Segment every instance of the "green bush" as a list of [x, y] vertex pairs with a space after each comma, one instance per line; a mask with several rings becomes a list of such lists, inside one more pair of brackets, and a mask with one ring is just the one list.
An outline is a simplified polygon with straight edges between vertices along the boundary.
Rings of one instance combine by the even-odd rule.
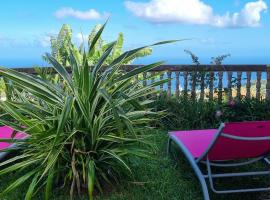
[[[145, 72], [159, 66], [161, 62], [152, 64], [126, 72], [121, 70], [122, 64], [129, 60], [139, 51], [149, 47], [147, 46], [128, 51], [122, 54], [107, 65], [104, 64], [117, 42], [110, 43], [95, 65], [89, 69], [88, 63], [89, 55], [93, 55], [96, 43], [99, 39], [105, 25], [94, 36], [88, 52], [83, 57], [83, 65], [79, 65], [72, 51], [68, 57], [73, 73], [69, 75], [65, 67], [48, 53], [47, 57], [60, 79], [56, 82], [50, 81], [2, 67], [0, 69], [0, 74], [12, 85], [13, 95], [6, 101], [0, 103], [1, 108], [5, 111], [5, 117], [9, 117], [13, 120], [4, 120], [7, 118], [0, 118], [0, 122], [13, 128], [18, 131], [24, 131], [31, 136], [25, 141], [11, 140], [17, 143], [23, 154], [8, 159], [0, 164], [0, 176], [13, 172], [27, 171], [0, 193], [2, 195], [12, 191], [22, 184], [29, 186], [24, 199], [30, 199], [41, 190], [45, 190], [45, 199], [50, 199], [53, 188], [69, 187], [71, 197], [86, 190], [92, 200], [95, 189], [101, 191], [106, 185], [116, 183], [120, 176], [130, 171], [129, 162], [130, 156], [148, 157], [150, 143], [148, 143], [146, 131], [151, 121], [159, 118], [160, 112], [154, 112], [151, 107], [146, 107], [151, 101], [150, 97], [155, 93], [154, 88], [162, 82], [155, 82], [145, 87], [134, 77], [141, 73]], [[168, 41], [155, 44], [151, 46], [172, 42]]]
[[270, 118], [270, 101], [268, 100], [258, 100], [254, 98], [252, 99], [243, 99], [239, 101], [233, 101], [221, 104], [221, 109], [222, 113], [221, 120], [226, 122], [227, 121], [252, 121], [269, 120]]
[[167, 115], [163, 117], [159, 125], [164, 128], [169, 130], [186, 129], [217, 128], [221, 122], [249, 121], [260, 120], [270, 120], [270, 101], [266, 100], [248, 99], [244, 99], [236, 101], [218, 103], [218, 101], [208, 101], [194, 100], [189, 97], [182, 97], [178, 98], [174, 97], [168, 97], [165, 95], [160, 95], [157, 99], [154, 104], [157, 111], [166, 111]]

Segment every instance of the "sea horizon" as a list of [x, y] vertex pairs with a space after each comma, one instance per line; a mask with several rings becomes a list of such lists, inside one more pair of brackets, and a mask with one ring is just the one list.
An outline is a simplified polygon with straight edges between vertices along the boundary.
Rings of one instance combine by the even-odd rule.
[[[44, 67], [49, 66], [49, 63], [45, 61], [41, 58], [0, 58], [0, 66], [6, 67], [9, 68], [30, 68], [35, 66]], [[154, 57], [150, 57], [148, 58], [141, 58], [137, 60], [134, 61], [133, 64], [149, 64], [154, 62], [161, 61], [161, 60], [165, 62], [165, 64], [180, 65], [185, 65], [192, 64], [192, 63], [191, 59], [187, 58], [170, 58]], [[252, 58], [249, 57], [245, 58], [229, 58], [225, 60], [223, 64], [250, 65], [266, 65], [270, 64], [270, 59], [268, 58]], [[211, 60], [208, 58], [203, 58], [200, 60], [201, 64], [210, 64]]]

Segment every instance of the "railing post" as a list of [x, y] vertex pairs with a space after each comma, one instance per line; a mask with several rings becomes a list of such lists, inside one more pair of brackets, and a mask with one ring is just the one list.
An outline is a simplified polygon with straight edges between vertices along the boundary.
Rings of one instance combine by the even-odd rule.
[[147, 84], [147, 79], [146, 81], [147, 76], [147, 72], [144, 72], [143, 75], [143, 86], [145, 87]]
[[196, 97], [196, 87], [197, 73], [198, 72], [194, 71], [190, 74], [192, 74], [192, 78], [191, 89], [191, 98], [194, 100]]
[[261, 71], [259, 71], [257, 72], [257, 76], [256, 91], [256, 99], [258, 99], [259, 100], [261, 96], [260, 92], [261, 88]]
[[178, 71], [175, 72], [176, 76], [176, 97], [178, 98], [180, 95], [180, 72]]
[[203, 101], [204, 100], [205, 92], [205, 74], [202, 70], [201, 74], [201, 78], [200, 82], [201, 81], [200, 85], [201, 89], [200, 87], [201, 90], [200, 95], [200, 100]]
[[266, 70], [267, 76], [266, 91], [266, 99], [269, 100], [270, 98], [270, 65], [267, 65], [267, 72]]
[[241, 98], [241, 84], [242, 76], [242, 72], [239, 72], [238, 70], [237, 75], [237, 99], [240, 100]]
[[135, 77], [135, 81], [138, 82], [139, 82], [139, 75], [136, 75]]
[[222, 98], [223, 86], [223, 73], [224, 72], [220, 71], [218, 73], [218, 102], [221, 103], [222, 102]]
[[[151, 84], [155, 83], [156, 79], [155, 74], [157, 73], [153, 72], [149, 72], [151, 73]], [[156, 97], [156, 93], [155, 93], [151, 96]], [[156, 87], [155, 86], [155, 88], [156, 88]]]
[[151, 84], [153, 84], [155, 81], [155, 72], [151, 72], [151, 76], [152, 76], [151, 80]]
[[188, 73], [186, 70], [184, 73], [184, 96], [187, 96], [188, 92]]
[[232, 99], [232, 74], [234, 74], [230, 71], [227, 72], [228, 78], [228, 87], [227, 85], [228, 89], [228, 100], [231, 101]]
[[167, 93], [170, 98], [171, 95], [171, 86], [172, 80], [171, 82], [172, 76], [172, 72], [170, 71], [167, 72], [168, 82], [168, 88]]
[[251, 90], [250, 92], [251, 86], [251, 72], [246, 72], [247, 79], [246, 88], [246, 98], [249, 99], [251, 98]]
[[[160, 92], [162, 95], [164, 88], [162, 87], [164, 87], [163, 83], [161, 83], [160, 86]], [[160, 75], [160, 81], [162, 81], [164, 76], [164, 74], [162, 72]]]
[[214, 72], [211, 71], [210, 74], [209, 90], [209, 100], [213, 100], [213, 94], [214, 80]]

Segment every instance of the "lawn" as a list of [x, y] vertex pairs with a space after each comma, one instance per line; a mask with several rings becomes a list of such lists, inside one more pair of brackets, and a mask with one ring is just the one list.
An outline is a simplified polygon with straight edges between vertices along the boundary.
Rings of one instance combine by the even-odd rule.
[[[158, 131], [154, 133], [153, 139], [157, 147], [152, 160], [136, 159], [131, 160], [133, 172], [133, 176], [124, 178], [120, 184], [109, 189], [102, 194], [95, 196], [97, 200], [165, 200], [202, 200], [202, 195], [200, 191], [200, 186], [188, 164], [181, 154], [177, 157], [180, 159], [172, 159], [172, 157], [168, 158], [166, 154], [166, 145], [167, 139], [165, 131]], [[254, 193], [231, 195], [216, 195], [211, 192], [211, 199], [216, 200], [251, 200], [270, 199], [270, 193]], [[259, 183], [267, 182], [267, 180], [261, 179], [244, 178], [236, 181], [230, 180], [225, 184], [218, 183], [218, 186], [229, 187], [231, 182], [235, 186], [240, 186], [246, 184], [250, 185]], [[17, 200], [24, 199], [24, 195], [28, 185], [26, 188], [22, 187], [0, 200]], [[0, 190], [2, 191], [7, 185], [7, 183], [16, 179], [16, 175], [11, 174], [0, 180]], [[68, 193], [66, 190], [56, 191], [52, 199], [59, 200], [64, 200], [69, 198]], [[34, 199], [42, 199], [43, 194], [38, 194]], [[88, 199], [87, 196], [76, 199]]]

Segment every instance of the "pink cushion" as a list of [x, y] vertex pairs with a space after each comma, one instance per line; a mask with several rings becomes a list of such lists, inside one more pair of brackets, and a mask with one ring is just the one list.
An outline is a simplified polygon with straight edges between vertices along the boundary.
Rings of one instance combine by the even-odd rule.
[[211, 143], [214, 139], [215, 136], [217, 132], [217, 129], [209, 129], [207, 130], [201, 130], [181, 131], [175, 131], [170, 133], [170, 135], [175, 137], [181, 142], [185, 145], [185, 146], [190, 152], [193, 157], [196, 158], [200, 157], [206, 150], [207, 148]]
[[[10, 139], [12, 138], [12, 134], [14, 130], [10, 127], [6, 126], [2, 126], [1, 128], [0, 126], [0, 139]], [[17, 132], [14, 138], [15, 139], [23, 139], [27, 137], [29, 135], [25, 134], [27, 133]], [[0, 142], [0, 150], [2, 150], [7, 148], [11, 146], [13, 144], [5, 142]]]

